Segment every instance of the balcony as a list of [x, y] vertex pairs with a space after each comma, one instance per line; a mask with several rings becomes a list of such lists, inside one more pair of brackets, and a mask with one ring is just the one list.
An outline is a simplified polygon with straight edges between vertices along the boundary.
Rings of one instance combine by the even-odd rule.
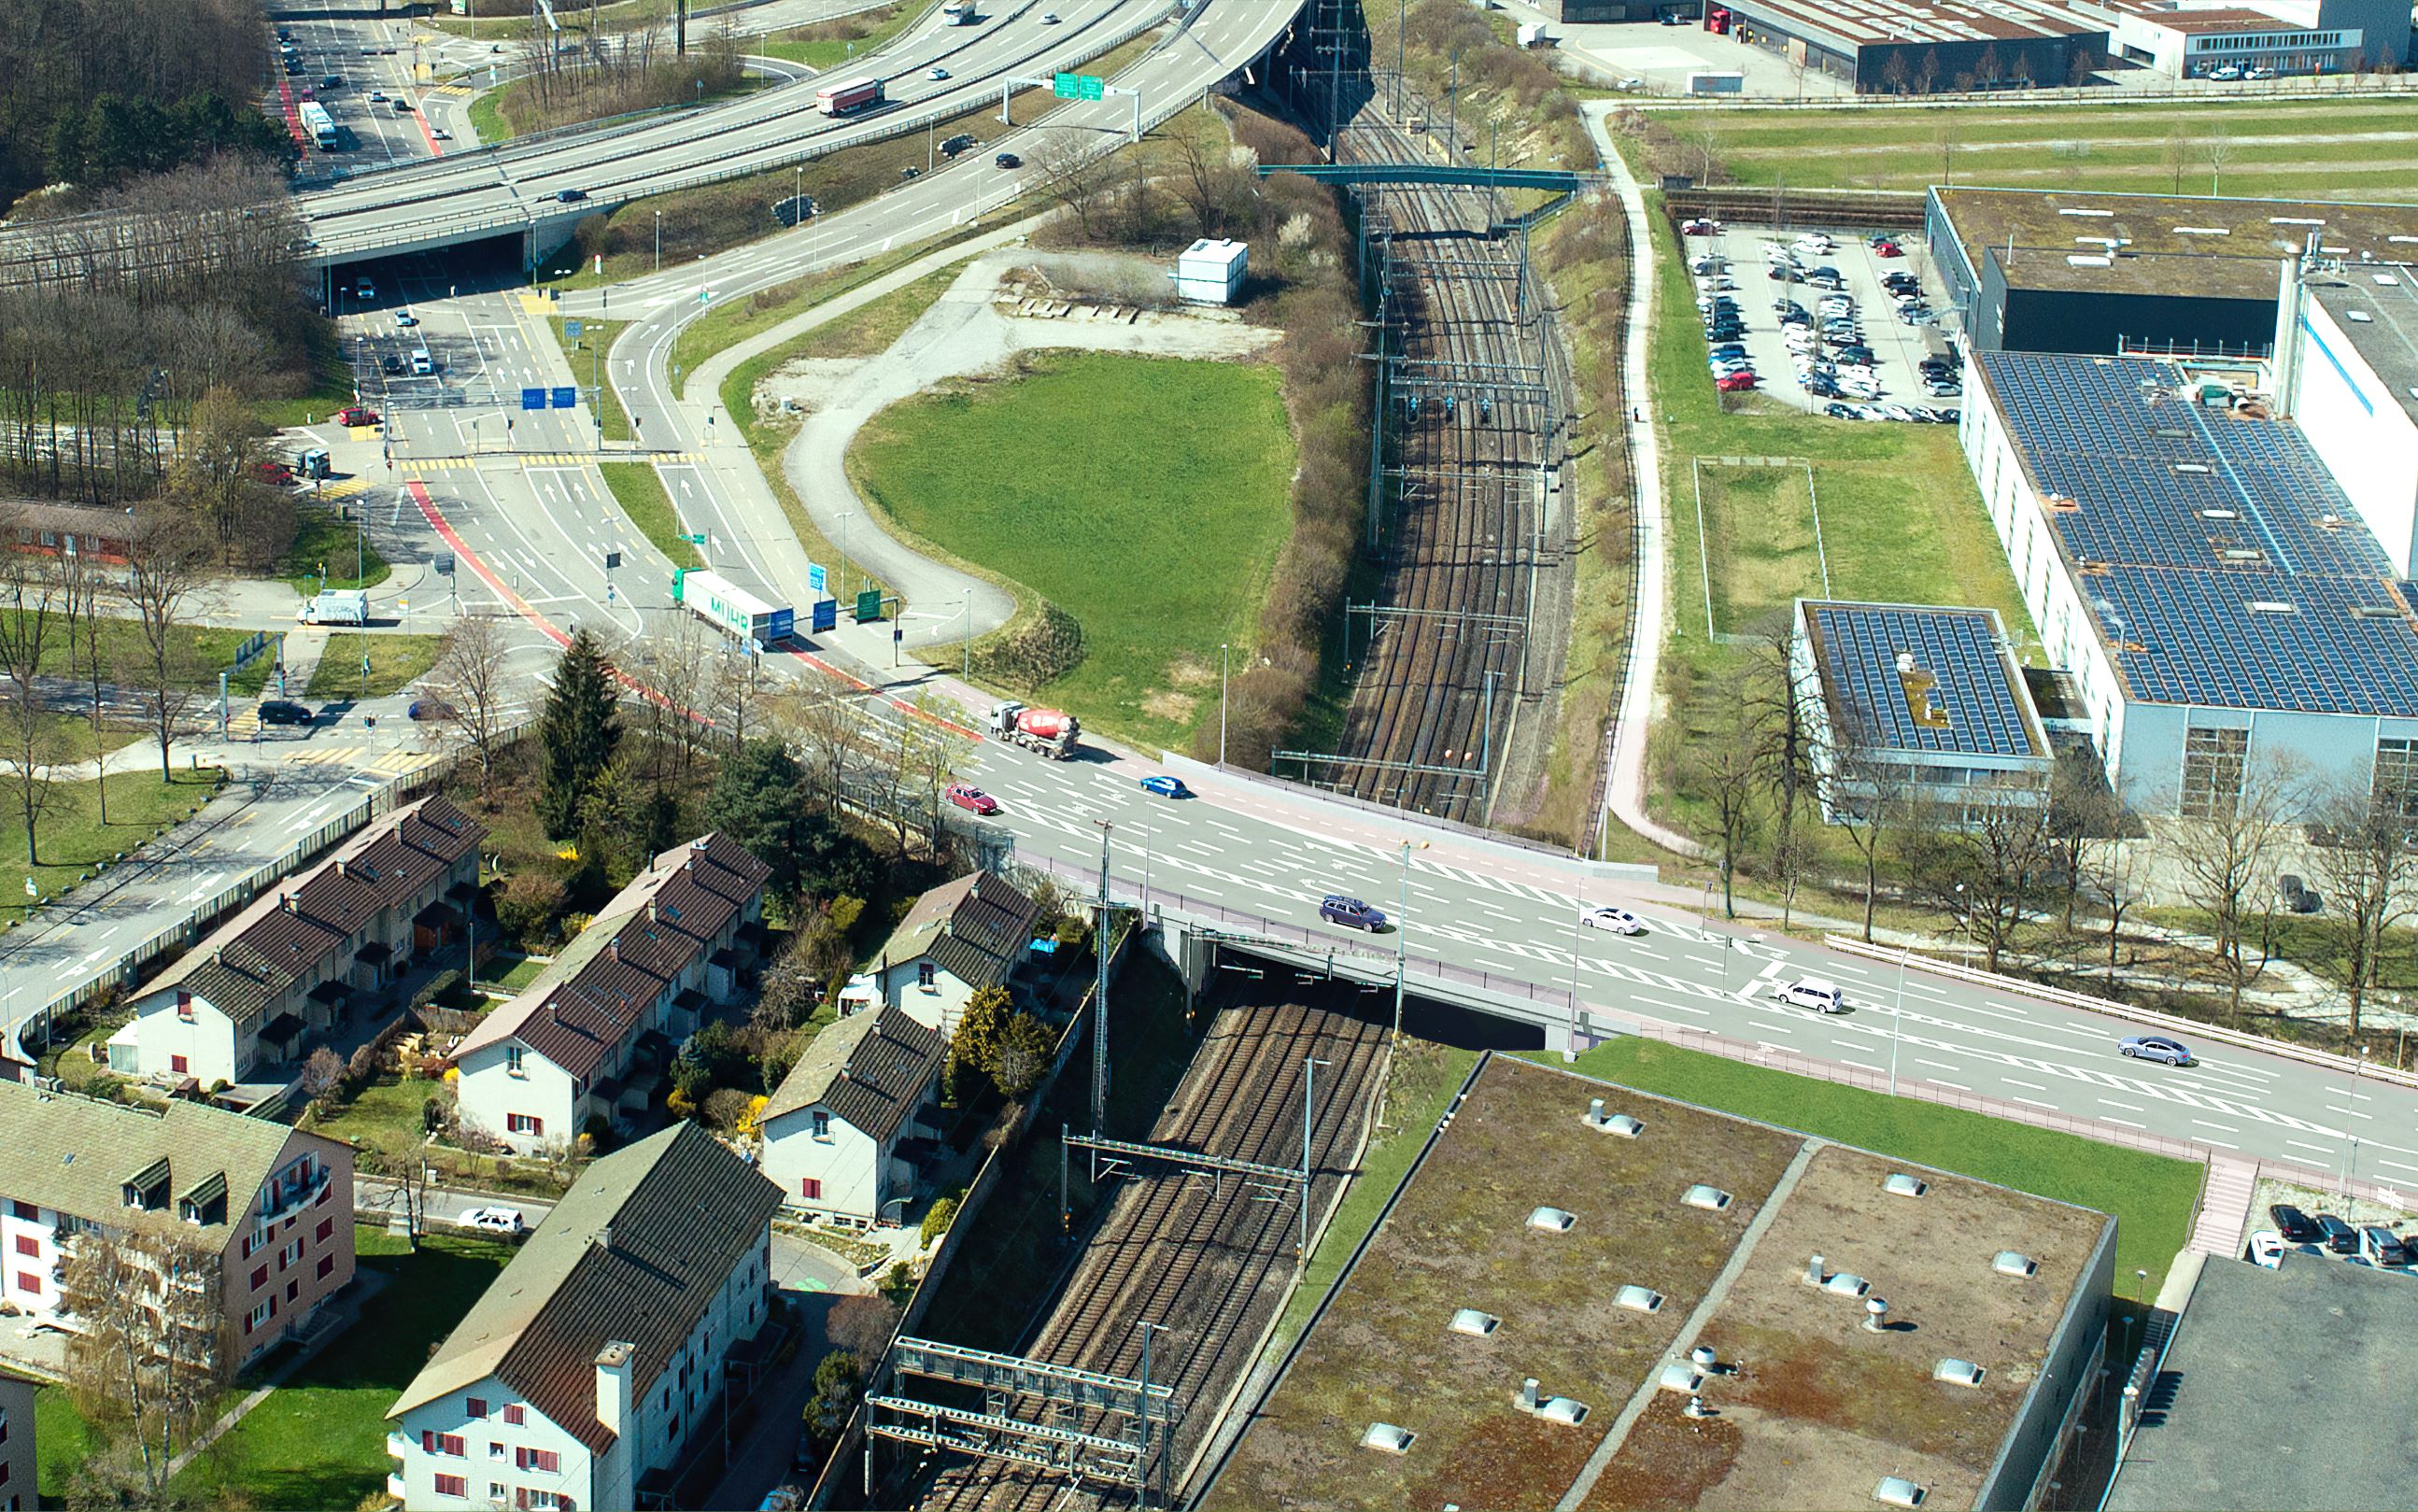
[[312, 1181], [281, 1187], [272, 1187], [266, 1194], [257, 1223], [264, 1227], [311, 1204], [331, 1183], [331, 1171], [323, 1166]]
[[389, 1497], [399, 1503], [406, 1501], [406, 1481], [400, 1474], [390, 1474], [386, 1481], [386, 1492]]
[[386, 1452], [399, 1462], [405, 1461], [409, 1453], [416, 1447], [416, 1443], [398, 1430], [390, 1432], [386, 1440]]

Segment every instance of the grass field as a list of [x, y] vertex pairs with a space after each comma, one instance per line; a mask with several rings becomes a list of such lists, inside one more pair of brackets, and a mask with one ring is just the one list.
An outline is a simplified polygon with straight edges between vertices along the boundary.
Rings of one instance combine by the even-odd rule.
[[1738, 634], [1775, 613], [1786, 613], [1796, 597], [1824, 595], [1824, 558], [1810, 470], [1800, 466], [1743, 466], [1699, 461], [1691, 480], [1701, 523], [1699, 541], [1705, 555], [1696, 565], [1715, 632]]
[[1057, 353], [1033, 360], [1020, 379], [959, 385], [902, 403], [867, 424], [849, 462], [861, 494], [907, 532], [1054, 602], [1084, 625], [1084, 662], [1043, 691], [1048, 699], [1133, 741], [1181, 747], [1201, 718], [1213, 715], [1219, 643], [1248, 638], [1268, 568], [1286, 533], [1294, 453], [1275, 369], [1263, 366]]
[[[296, 541], [272, 573], [305, 597], [325, 588], [343, 589], [372, 588], [385, 582], [392, 571], [375, 548], [368, 548], [354, 521], [343, 518], [337, 510], [305, 504], [298, 512]], [[365, 507], [365, 501], [356, 501], [355, 508]]]
[[[2418, 179], [2410, 175], [2410, 133], [2418, 130], [2418, 98], [2347, 99], [2331, 92], [2319, 98], [2245, 106], [2144, 102], [2009, 109], [1719, 111], [1711, 117], [1714, 154], [1741, 184], [1918, 190], [1938, 183], [2395, 202], [2418, 201]], [[1673, 113], [1658, 116], [1695, 151], [1702, 142], [1700, 115]], [[2223, 168], [2212, 176], [2210, 145], [2222, 137]]]
[[845, 67], [856, 56], [886, 44], [925, 8], [921, 4], [902, 3], [835, 21], [790, 29], [750, 43], [748, 51], [799, 64], [820, 70]]
[[[0, 892], [0, 926], [23, 922], [32, 908], [183, 818], [213, 795], [224, 777], [221, 768], [186, 769], [179, 753], [174, 780], [162, 781], [154, 766], [143, 772], [117, 772], [107, 779], [108, 823], [99, 820], [100, 797], [92, 782], [52, 784], [48, 807], [37, 823], [40, 863], [27, 868], [23, 819], [12, 793], [0, 808], [0, 853], [13, 880]], [[30, 875], [39, 896], [28, 899], [19, 882]]]
[[[586, 317], [581, 320], [581, 335], [575, 340], [568, 335], [563, 317], [549, 317], [548, 324], [574, 375], [574, 381], [587, 388], [589, 380], [602, 374], [597, 354], [609, 354], [611, 345], [629, 323], [625, 321]], [[629, 418], [617, 389], [608, 382], [598, 384], [593, 391], [601, 391], [601, 435], [605, 441], [630, 440]]]
[[[1959, 1109], [1819, 1081], [1655, 1042], [1623, 1037], [1579, 1056], [1575, 1068], [1590, 1076], [2114, 1214], [2119, 1220], [2117, 1275], [2128, 1284], [2135, 1268], [2147, 1270], [2152, 1296], [2186, 1239], [2203, 1173], [2200, 1166]], [[1556, 1065], [1560, 1057], [1539, 1053], [1531, 1059]]]
[[[303, 696], [321, 699], [387, 696], [397, 693], [432, 668], [443, 642], [439, 635], [332, 634]], [[370, 663], [365, 684], [361, 660], [366, 653]]]
[[678, 568], [703, 568], [706, 564], [696, 545], [684, 539], [672, 504], [653, 466], [643, 463], [608, 463], [597, 467], [624, 512], [651, 544]]
[[[196, 628], [177, 632], [183, 664], [190, 674], [190, 687], [216, 692], [218, 671], [228, 666], [252, 632], [237, 629]], [[102, 619], [99, 656], [105, 681], [136, 681], [150, 658], [139, 620], [115, 618]], [[38, 671], [61, 677], [89, 677], [89, 667], [81, 635], [71, 648], [63, 634], [47, 634]], [[274, 655], [266, 652], [230, 676], [230, 693], [255, 696], [266, 684]], [[0, 608], [0, 616], [14, 616], [19, 611]]]

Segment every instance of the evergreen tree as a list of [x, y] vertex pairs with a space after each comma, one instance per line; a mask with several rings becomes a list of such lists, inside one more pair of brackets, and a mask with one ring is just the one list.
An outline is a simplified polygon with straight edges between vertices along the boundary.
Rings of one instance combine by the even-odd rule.
[[616, 713], [612, 669], [595, 638], [583, 627], [558, 664], [556, 680], [543, 710], [539, 734], [543, 761], [538, 808], [547, 837], [559, 840], [572, 836], [577, 829], [583, 799], [610, 761], [620, 734]]
[[704, 807], [707, 826], [725, 833], [772, 869], [768, 886], [777, 896], [793, 896], [799, 885], [801, 850], [799, 833], [810, 803], [804, 772], [779, 740], [757, 739], [745, 741], [725, 757]]
[[1048, 1028], [1030, 1013], [1018, 1013], [1008, 1021], [1002, 1034], [993, 1076], [994, 1082], [1004, 1096], [1012, 1100], [1022, 1099], [1037, 1086], [1048, 1069], [1052, 1048]]
[[1011, 1012], [1010, 999], [1004, 988], [991, 985], [972, 994], [950, 1042], [948, 1074], [961, 1094], [974, 1076], [989, 1077], [997, 1071]]

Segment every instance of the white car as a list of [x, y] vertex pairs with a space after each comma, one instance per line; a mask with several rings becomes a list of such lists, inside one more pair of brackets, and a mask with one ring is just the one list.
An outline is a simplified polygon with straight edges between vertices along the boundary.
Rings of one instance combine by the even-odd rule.
[[396, 311], [394, 317], [396, 325], [403, 328], [414, 328], [420, 325], [420, 319], [408, 307]]
[[1842, 991], [1836, 985], [1816, 978], [1799, 978], [1795, 981], [1776, 986], [1772, 995], [1775, 1000], [1784, 1005], [1804, 1008], [1822, 1014], [1838, 1014], [1847, 1011]]
[[1613, 906], [1598, 906], [1583, 909], [1579, 922], [1589, 927], [1610, 930], [1622, 935], [1637, 935], [1645, 932], [1645, 926], [1640, 919], [1629, 910]]
[[440, 128], [431, 130], [430, 135], [434, 141], [451, 141], [452, 137], [450, 131]]
[[949, 70], [942, 67], [935, 66], [927, 69], [927, 78], [935, 82], [947, 80], [950, 76]]
[[2288, 1247], [2278, 1231], [2269, 1229], [2253, 1230], [2248, 1237], [2249, 1257], [2257, 1265], [2273, 1270], [2280, 1268], [2280, 1259]]
[[480, 1207], [465, 1211], [457, 1221], [459, 1227], [479, 1231], [518, 1236], [526, 1231], [527, 1226], [522, 1213], [515, 1209], [501, 1207]]

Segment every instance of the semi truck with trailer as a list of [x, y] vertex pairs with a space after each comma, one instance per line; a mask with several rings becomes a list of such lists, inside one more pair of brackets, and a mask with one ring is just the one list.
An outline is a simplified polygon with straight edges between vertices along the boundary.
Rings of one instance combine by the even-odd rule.
[[1073, 715], [1060, 710], [1032, 708], [1017, 701], [1003, 701], [991, 706], [986, 719], [991, 736], [1035, 752], [1050, 759], [1065, 759], [1077, 748], [1080, 733], [1079, 721]]
[[828, 116], [839, 117], [861, 113], [885, 103], [883, 82], [879, 79], [860, 79], [819, 89], [817, 96], [818, 108]]
[[771, 604], [713, 573], [701, 570], [676, 570], [672, 588], [674, 600], [732, 637], [749, 640], [765, 649], [790, 638], [794, 630], [794, 610], [790, 606]]

